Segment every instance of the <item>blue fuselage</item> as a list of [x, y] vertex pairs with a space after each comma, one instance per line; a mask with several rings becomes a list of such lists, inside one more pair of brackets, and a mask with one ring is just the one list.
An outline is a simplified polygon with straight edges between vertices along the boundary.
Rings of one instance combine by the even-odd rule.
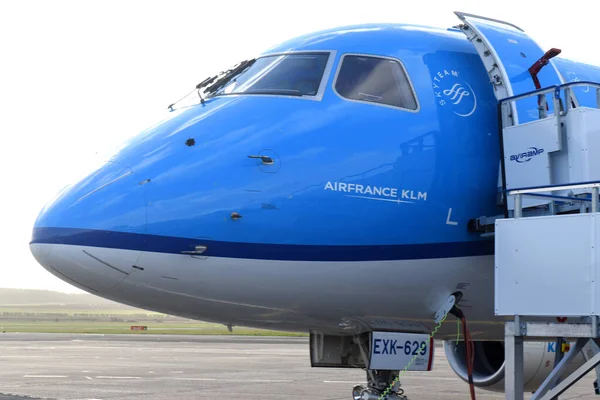
[[[320, 328], [335, 330], [343, 319], [430, 320], [438, 298], [442, 299], [460, 285], [470, 299], [473, 314], [478, 322], [493, 321], [493, 241], [467, 229], [469, 219], [503, 213], [498, 203], [499, 152], [497, 102], [484, 67], [472, 44], [458, 31], [394, 25], [368, 25], [315, 33], [280, 44], [264, 54], [315, 51], [331, 51], [321, 99], [281, 95], [233, 95], [209, 97], [204, 104], [173, 111], [165, 121], [132, 138], [106, 165], [61, 193], [37, 218], [32, 243], [135, 251], [135, 267], [100, 290], [80, 275], [70, 283], [118, 301], [174, 314], [229, 323], [301, 330]], [[418, 109], [407, 110], [345, 99], [333, 90], [340, 58], [346, 54], [376, 55], [395, 59], [402, 63], [415, 93]], [[226, 308], [211, 313], [208, 303], [280, 311], [254, 314]], [[218, 259], [249, 263], [209, 271], [206, 262]], [[183, 259], [198, 263], [199, 277], [177, 263]], [[199, 245], [207, 247], [201, 258], [183, 254]], [[141, 264], [150, 253], [164, 258], [164, 262], [147, 261], [154, 269]], [[363, 295], [370, 306], [342, 299]], [[183, 302], [201, 298], [204, 304], [188, 308]], [[265, 164], [256, 156], [269, 156], [274, 162]], [[142, 295], [143, 287], [160, 294]], [[142, 276], [154, 272], [156, 279]], [[428, 262], [437, 266], [427, 271]], [[48, 262], [57, 271], [61, 266]]]
[[[37, 222], [36, 227], [85, 229], [160, 236], [160, 249], [150, 239], [139, 250], [181, 252], [180, 241], [171, 238], [208, 238], [209, 249], [205, 255], [298, 260], [366, 260], [427, 258], [490, 253], [489, 242], [464, 229], [469, 218], [495, 214], [499, 158], [495, 99], [478, 56], [460, 33], [394, 27], [372, 28], [330, 37], [325, 34], [279, 46], [269, 52], [336, 50], [333, 72], [329, 74], [325, 94], [320, 102], [295, 97], [243, 95], [214, 97], [202, 105], [176, 112], [167, 120], [136, 137], [105, 166], [70, 189]], [[345, 53], [364, 53], [397, 58], [403, 63], [414, 86], [419, 105], [418, 112], [348, 101], [337, 96], [331, 88], [338, 58]], [[460, 104], [454, 105], [446, 93], [457, 83], [470, 85], [474, 92]], [[267, 154], [275, 159], [274, 165], [265, 165], [248, 155]], [[128, 249], [141, 239], [129, 235], [120, 237]], [[131, 170], [131, 174], [91, 194], [95, 190]], [[476, 110], [467, 118], [455, 114], [469, 111], [476, 100]], [[446, 224], [449, 208], [457, 225]], [[230, 213], [237, 212], [244, 218], [232, 222]], [[194, 138], [195, 146], [185, 146], [188, 138]]]

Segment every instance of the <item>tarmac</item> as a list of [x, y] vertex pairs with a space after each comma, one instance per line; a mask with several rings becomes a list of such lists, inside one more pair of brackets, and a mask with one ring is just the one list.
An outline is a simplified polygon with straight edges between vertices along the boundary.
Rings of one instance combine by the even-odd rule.
[[[311, 399], [334, 400], [352, 400], [351, 387], [365, 382], [365, 371], [352, 369], [311, 368], [307, 338], [220, 336], [149, 335], [102, 335], [5, 333], [0, 335], [0, 400], [52, 399], [69, 400], [148, 399], [166, 400], [181, 399], [224, 399], [289, 400]], [[454, 374], [446, 362], [442, 347], [436, 346], [433, 372], [407, 372], [400, 381], [409, 399], [454, 400], [469, 400], [468, 386]], [[590, 373], [560, 399], [598, 399], [591, 390], [594, 377]], [[477, 390], [477, 399], [504, 399], [504, 394]]]

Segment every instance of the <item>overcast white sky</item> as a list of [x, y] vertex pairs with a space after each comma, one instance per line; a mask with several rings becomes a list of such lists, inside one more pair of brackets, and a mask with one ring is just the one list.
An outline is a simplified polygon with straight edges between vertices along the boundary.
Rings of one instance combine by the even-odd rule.
[[166, 115], [166, 106], [191, 90], [200, 80], [288, 38], [316, 30], [348, 24], [372, 22], [396, 22], [448, 27], [459, 23], [452, 11], [465, 11], [511, 22], [523, 28], [545, 48], [560, 47], [565, 57], [600, 65], [597, 41], [597, 6], [594, 1], [565, 2], [460, 0], [428, 1], [373, 0], [357, 1], [302, 0], [298, 1], [126, 1], [57, 1], [21, 1], [0, 2], [0, 255], [0, 287], [33, 288], [77, 292], [75, 288], [54, 277], [35, 262], [28, 247], [32, 225], [40, 209], [54, 194], [86, 168], [96, 153], [102, 153]]

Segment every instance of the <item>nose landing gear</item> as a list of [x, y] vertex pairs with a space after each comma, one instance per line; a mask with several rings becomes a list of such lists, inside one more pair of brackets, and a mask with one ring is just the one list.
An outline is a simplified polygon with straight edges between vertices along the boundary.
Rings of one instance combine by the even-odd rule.
[[403, 391], [400, 387], [400, 383], [398, 379], [399, 371], [385, 371], [369, 370], [367, 373], [367, 378], [368, 386], [366, 387], [359, 385], [355, 386], [352, 392], [353, 400], [409, 400], [406, 396], [403, 395]]

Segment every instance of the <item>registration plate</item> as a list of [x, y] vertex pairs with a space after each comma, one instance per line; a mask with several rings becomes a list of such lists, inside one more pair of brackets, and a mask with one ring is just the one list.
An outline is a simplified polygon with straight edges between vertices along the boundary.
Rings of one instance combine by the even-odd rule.
[[378, 370], [399, 370], [418, 371], [430, 371], [432, 367], [434, 350], [433, 347], [433, 338], [426, 334], [403, 333], [391, 332], [372, 332], [371, 336], [370, 351], [370, 360], [369, 369]]

